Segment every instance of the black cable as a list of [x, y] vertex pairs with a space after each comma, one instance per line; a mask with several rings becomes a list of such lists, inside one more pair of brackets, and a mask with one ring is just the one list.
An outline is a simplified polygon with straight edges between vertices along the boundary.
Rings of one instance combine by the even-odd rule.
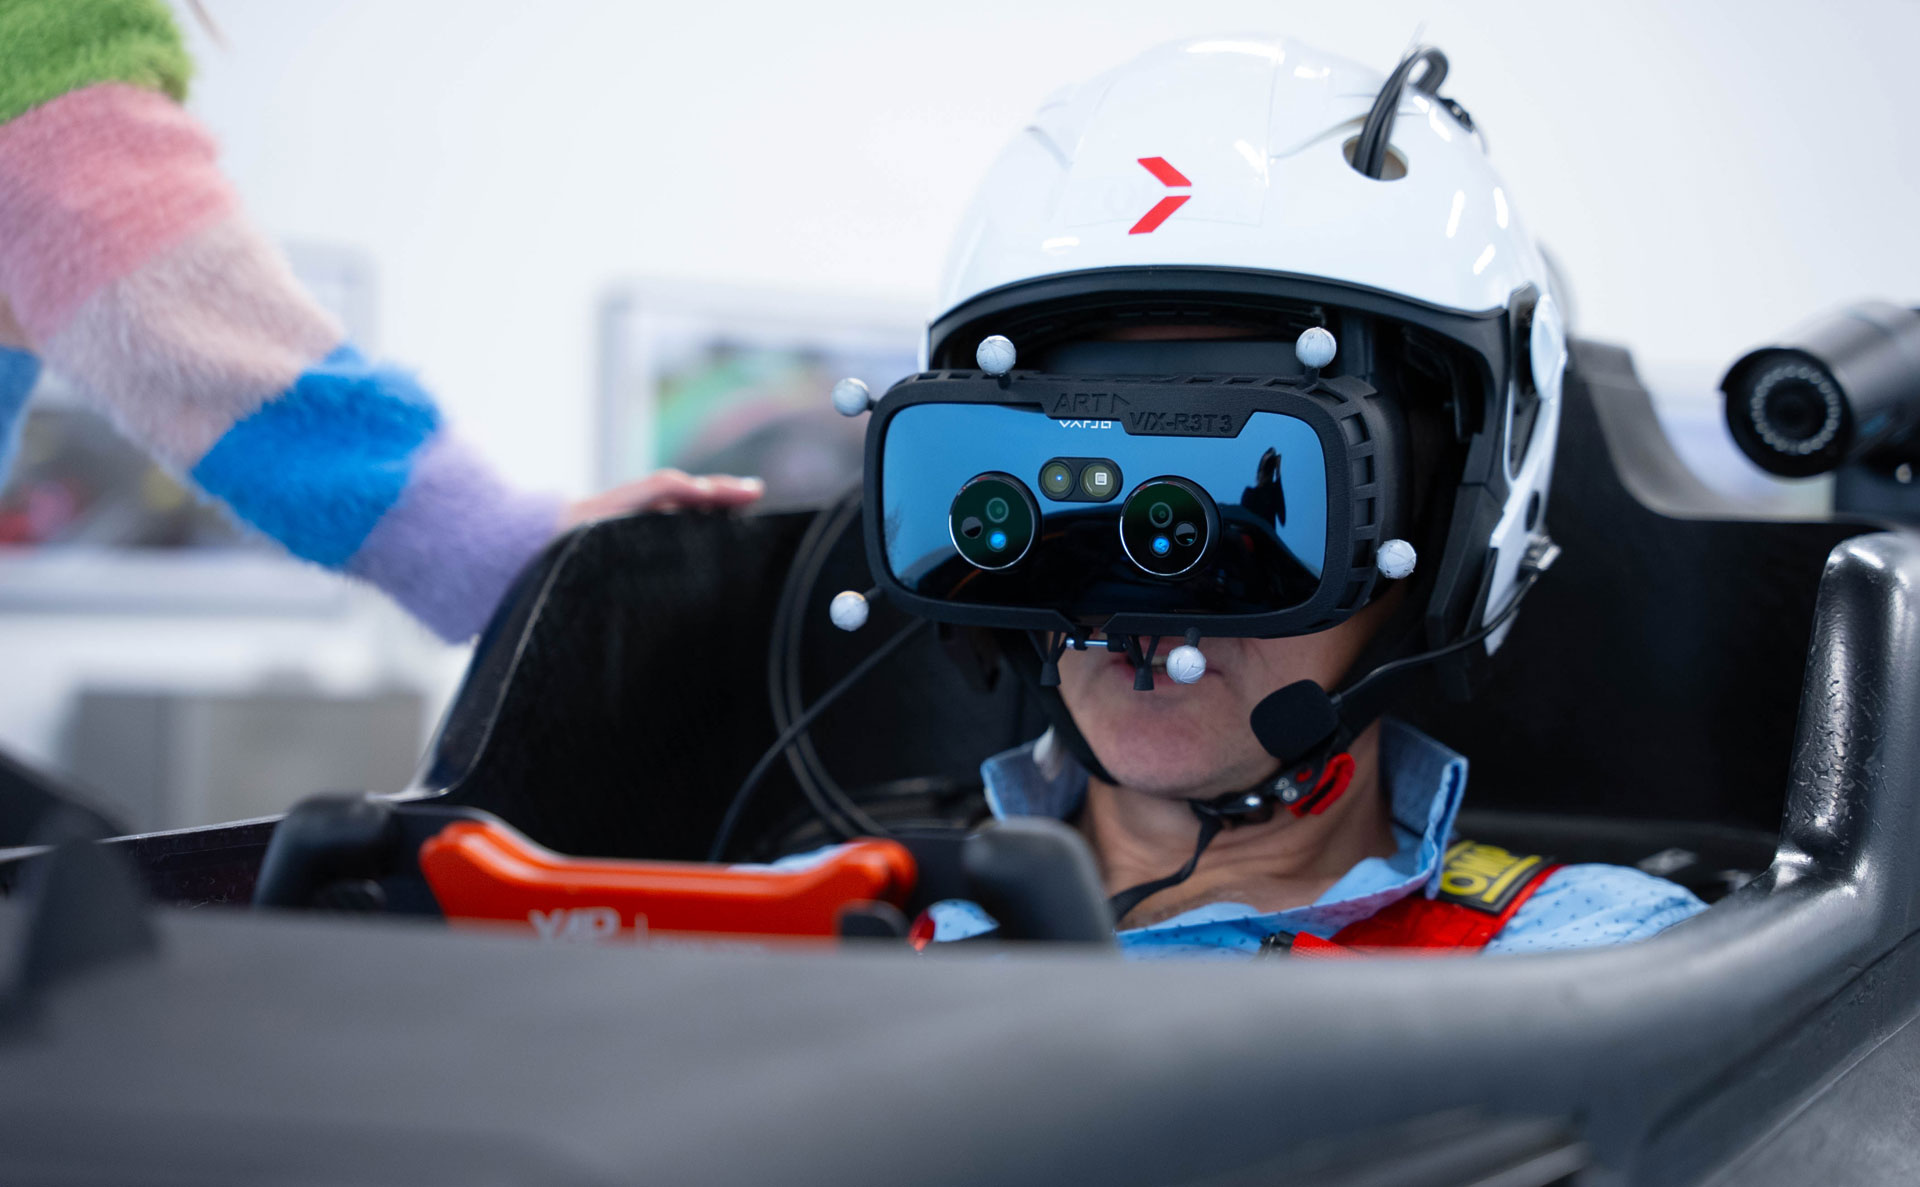
[[[818, 558], [804, 576], [795, 613], [790, 623], [785, 676], [786, 716], [798, 715], [802, 706], [801, 645], [806, 624], [805, 607], [818, 585], [820, 575], [836, 544], [849, 526], [859, 521], [859, 503], [857, 498], [850, 507], [846, 521], [838, 521], [823, 539]], [[862, 809], [831, 774], [815, 748], [810, 731], [803, 731], [787, 755], [822, 799], [831, 804], [846, 821], [852, 834], [888, 836], [887, 830]]]
[[1401, 671], [1438, 660], [1484, 640], [1513, 618], [1527, 594], [1539, 580], [1542, 569], [1527, 569], [1511, 598], [1496, 616], [1477, 630], [1448, 645], [1381, 665], [1335, 696], [1336, 705], [1343, 705], [1356, 698], [1359, 693], [1377, 681]]
[[775, 740], [750, 770], [732, 800], [709, 850], [707, 860], [713, 862], [721, 860], [753, 794], [776, 760], [821, 713], [926, 625], [928, 620], [916, 618], [868, 655], [796, 718]]
[[1415, 60], [1425, 62], [1428, 67], [1418, 78], [1411, 81], [1413, 89], [1437, 98], [1438, 90], [1448, 75], [1450, 64], [1444, 53], [1436, 47], [1418, 47], [1408, 55]]
[[1438, 100], [1437, 91], [1448, 72], [1448, 63], [1444, 54], [1435, 47], [1417, 46], [1406, 55], [1385, 82], [1368, 113], [1354, 147], [1352, 166], [1367, 177], [1378, 179], [1384, 176], [1389, 142], [1398, 112], [1398, 106], [1415, 68], [1425, 63], [1426, 69], [1418, 80], [1411, 82], [1415, 89]]
[[[788, 588], [783, 590], [784, 630], [775, 630], [775, 651], [770, 654], [769, 686], [777, 728], [783, 728], [802, 710], [801, 646], [806, 626], [805, 608], [836, 545], [861, 514], [861, 491], [856, 486], [832, 508], [830, 518], [815, 517], [822, 530], [799, 550], [789, 574]], [[888, 836], [888, 831], [857, 804], [826, 769], [813, 744], [809, 731], [803, 729], [787, 752], [787, 759], [804, 796], [830, 830], [844, 840], [856, 835]]]
[[1110, 897], [1108, 901], [1109, 911], [1116, 926], [1142, 902], [1154, 894], [1183, 882], [1190, 878], [1203, 854], [1223, 827], [1223, 821], [1217, 816], [1196, 813], [1199, 817], [1199, 830], [1197, 843], [1192, 854], [1184, 865], [1173, 874], [1125, 889]]
[[[804, 603], [815, 586], [827, 555], [846, 527], [850, 514], [858, 509], [859, 497], [857, 488], [820, 510], [811, 520], [794, 553], [776, 608], [770, 638], [767, 675], [768, 697], [776, 731], [784, 731], [799, 710], [797, 650], [804, 625]], [[804, 799], [831, 835], [844, 840], [860, 831], [857, 825], [844, 820], [814, 779], [807, 760], [818, 761], [809, 736], [804, 730], [786, 755]]]

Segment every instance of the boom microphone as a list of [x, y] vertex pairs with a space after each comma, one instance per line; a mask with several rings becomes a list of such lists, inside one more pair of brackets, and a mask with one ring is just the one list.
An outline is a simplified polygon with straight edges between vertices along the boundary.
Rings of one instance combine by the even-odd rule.
[[1318, 751], [1340, 728], [1340, 718], [1335, 702], [1319, 684], [1311, 680], [1301, 680], [1280, 689], [1262, 699], [1254, 708], [1250, 716], [1251, 729], [1263, 747], [1287, 768]]

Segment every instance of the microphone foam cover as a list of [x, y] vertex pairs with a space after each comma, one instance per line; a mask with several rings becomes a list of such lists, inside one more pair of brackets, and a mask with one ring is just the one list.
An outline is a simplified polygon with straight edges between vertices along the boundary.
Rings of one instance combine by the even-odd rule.
[[1271, 693], [1257, 704], [1250, 715], [1251, 728], [1263, 747], [1286, 766], [1290, 766], [1311, 754], [1336, 733], [1339, 727], [1338, 712], [1329, 694], [1313, 680], [1302, 680]]

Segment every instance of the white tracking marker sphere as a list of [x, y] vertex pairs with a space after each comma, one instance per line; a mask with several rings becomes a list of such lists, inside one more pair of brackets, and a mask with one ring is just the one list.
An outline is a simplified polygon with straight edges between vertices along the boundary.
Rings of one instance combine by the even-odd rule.
[[1382, 575], [1390, 579], [1402, 579], [1412, 574], [1416, 568], [1417, 556], [1415, 548], [1403, 539], [1394, 538], [1381, 543], [1376, 554], [1377, 568]]
[[831, 390], [831, 399], [834, 407], [842, 416], [853, 417], [869, 410], [872, 402], [871, 389], [859, 378], [846, 378], [836, 383]]
[[1337, 352], [1337, 343], [1333, 334], [1321, 327], [1311, 327], [1302, 333], [1296, 341], [1295, 351], [1297, 360], [1305, 367], [1317, 370], [1331, 362]]
[[1178, 684], [1194, 684], [1204, 675], [1207, 665], [1206, 658], [1197, 646], [1182, 644], [1168, 653], [1166, 669], [1170, 678]]
[[976, 361], [981, 370], [990, 375], [999, 376], [1007, 374], [1012, 368], [1016, 360], [1016, 352], [1013, 343], [1003, 335], [993, 335], [981, 340], [976, 352]]
[[867, 623], [869, 612], [869, 603], [861, 593], [847, 589], [835, 595], [830, 602], [829, 615], [833, 625], [844, 631], [857, 631]]

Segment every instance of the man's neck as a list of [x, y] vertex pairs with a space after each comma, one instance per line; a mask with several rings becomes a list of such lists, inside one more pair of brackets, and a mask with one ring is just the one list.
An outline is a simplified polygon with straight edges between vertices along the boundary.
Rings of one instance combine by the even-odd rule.
[[[1141, 927], [1214, 901], [1239, 901], [1268, 913], [1311, 903], [1365, 856], [1392, 856], [1395, 846], [1379, 773], [1379, 724], [1375, 723], [1362, 732], [1349, 749], [1356, 767], [1346, 792], [1321, 814], [1296, 817], [1282, 808], [1269, 822], [1224, 829], [1207, 848], [1191, 878], [1145, 899], [1121, 923]], [[1194, 852], [1199, 824], [1186, 800], [1141, 793], [1094, 778], [1090, 781], [1081, 826], [1098, 858], [1109, 895], [1165, 876], [1180, 868]]]

